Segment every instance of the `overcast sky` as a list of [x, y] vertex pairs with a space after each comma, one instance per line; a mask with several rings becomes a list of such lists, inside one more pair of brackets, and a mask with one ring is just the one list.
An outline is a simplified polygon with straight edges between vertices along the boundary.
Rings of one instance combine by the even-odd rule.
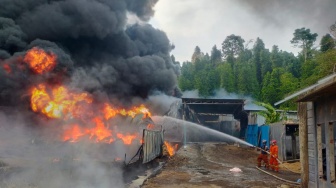
[[[212, 46], [217, 45], [217, 49], [221, 49], [221, 44], [227, 36], [232, 34], [239, 35], [246, 41], [254, 40], [258, 37], [264, 41], [266, 48], [270, 49], [274, 45], [278, 45], [281, 50], [292, 52], [295, 54], [300, 50], [292, 47], [290, 41], [293, 37], [294, 30], [298, 28], [305, 27], [311, 29], [311, 32], [318, 33], [317, 46], [320, 41], [320, 37], [329, 32], [329, 26], [335, 23], [336, 19], [336, 0], [159, 0], [155, 7], [155, 14], [150, 22], [154, 27], [164, 31], [175, 47], [172, 53], [178, 61], [182, 62], [191, 60], [192, 54], [196, 46], [200, 47], [202, 52], [210, 54]], [[253, 43], [248, 46], [251, 48]]]

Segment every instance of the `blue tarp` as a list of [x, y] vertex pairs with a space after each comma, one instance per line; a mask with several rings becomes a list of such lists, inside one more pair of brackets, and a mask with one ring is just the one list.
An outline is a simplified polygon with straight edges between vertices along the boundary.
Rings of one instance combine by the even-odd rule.
[[259, 145], [258, 144], [258, 125], [256, 124], [252, 125], [248, 125], [246, 131], [245, 141], [255, 146]]
[[258, 129], [258, 133], [260, 136], [258, 137], [260, 137], [258, 145], [260, 147], [262, 144], [262, 140], [266, 140], [267, 142], [267, 146], [269, 147], [270, 142], [269, 138], [270, 134], [270, 129], [269, 125], [261, 125], [263, 126], [259, 126]]
[[269, 125], [265, 125], [259, 126], [256, 124], [252, 124], [254, 125], [248, 125], [247, 128], [246, 132], [245, 141], [255, 146], [259, 146], [260, 147], [262, 143], [262, 140], [266, 140], [267, 142], [267, 146], [269, 147], [270, 142], [269, 137], [270, 129]]

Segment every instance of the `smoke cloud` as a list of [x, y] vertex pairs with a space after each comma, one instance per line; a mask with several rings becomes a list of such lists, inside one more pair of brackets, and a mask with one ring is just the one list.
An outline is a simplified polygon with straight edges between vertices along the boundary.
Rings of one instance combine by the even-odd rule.
[[[42, 83], [48, 85], [64, 85], [72, 90], [88, 93], [100, 107], [105, 102], [126, 108], [143, 103], [162, 113], [169, 109], [167, 101], [161, 102], [158, 97], [167, 98], [171, 101], [176, 97], [182, 96], [177, 85], [177, 77], [179, 73], [179, 65], [174, 64], [170, 57], [172, 46], [166, 35], [163, 31], [154, 28], [147, 23], [154, 13], [153, 7], [158, 0], [0, 0], [1, 7], [0, 12], [0, 117], [0, 141], [2, 145], [0, 152], [0, 160], [4, 161], [12, 167], [17, 166], [7, 173], [6, 178], [1, 180], [0, 187], [124, 187], [123, 176], [121, 167], [105, 163], [118, 158], [129, 160], [139, 147], [139, 143], [125, 147], [123, 143], [117, 141], [112, 144], [94, 144], [85, 141], [73, 144], [61, 142], [57, 135], [69, 127], [62, 127], [64, 122], [49, 119], [33, 112], [30, 104], [32, 88]], [[36, 48], [41, 49], [49, 55], [55, 55], [57, 64], [48, 72], [37, 74], [31, 70], [25, 57], [29, 51]], [[134, 131], [132, 127], [126, 125], [128, 120], [122, 119], [116, 123], [122, 126], [113, 128], [113, 135], [119, 131], [126, 133]], [[69, 117], [66, 123], [78, 123], [73, 117]], [[82, 104], [80, 110], [85, 110], [89, 106]], [[88, 126], [93, 123], [86, 116]], [[130, 14], [133, 19], [131, 23], [128, 19]], [[92, 113], [97, 109], [91, 109]]]
[[[323, 33], [327, 33], [329, 26], [335, 22], [335, 11], [336, 5], [335, 1], [331, 0], [299, 0], [293, 1], [289, 0], [275, 1], [251, 0], [247, 1], [245, 0], [241, 0], [237, 2], [246, 7], [249, 12], [253, 15], [255, 15], [264, 22], [265, 26], [269, 26], [278, 28], [282, 30], [289, 26], [300, 28], [303, 27], [310, 28], [312, 32]], [[307, 25], [297, 25], [297, 23], [304, 23]]]
[[[58, 60], [58, 70], [65, 67], [71, 85], [92, 93], [105, 90], [109, 98], [117, 98], [122, 101], [127, 101], [131, 98], [138, 97], [145, 99], [154, 91], [159, 91], [171, 96], [179, 96], [179, 91], [176, 78], [179, 66], [173, 64], [170, 58], [171, 45], [165, 33], [145, 23], [154, 14], [153, 7], [157, 1], [153, 0], [70, 0], [66, 1], [54, 0], [45, 1], [7, 0], [1, 0], [0, 4], [7, 4], [0, 11], [0, 58], [2, 63], [10, 61], [23, 62], [18, 56], [35, 46], [57, 54]], [[0, 70], [0, 78], [6, 82], [23, 82], [26, 87], [30, 87], [29, 79], [31, 75], [27, 72], [24, 79], [6, 74], [5, 70]], [[130, 12], [144, 22], [131, 25], [127, 25], [127, 16]], [[8, 95], [2, 95], [14, 86], [9, 84], [0, 89], [1, 96], [0, 101], [8, 101]], [[22, 84], [9, 92], [14, 93], [21, 88]]]

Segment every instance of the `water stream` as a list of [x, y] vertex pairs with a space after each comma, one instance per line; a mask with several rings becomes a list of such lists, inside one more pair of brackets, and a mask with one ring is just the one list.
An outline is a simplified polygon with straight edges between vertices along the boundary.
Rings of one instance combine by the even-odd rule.
[[167, 116], [154, 116], [152, 118], [156, 125], [161, 125], [165, 132], [165, 140], [172, 142], [178, 142], [183, 143], [183, 147], [187, 145], [187, 143], [196, 142], [223, 142], [240, 144], [248, 146], [253, 146], [253, 145], [245, 141], [238, 138], [222, 132], [194, 123], [175, 118]]

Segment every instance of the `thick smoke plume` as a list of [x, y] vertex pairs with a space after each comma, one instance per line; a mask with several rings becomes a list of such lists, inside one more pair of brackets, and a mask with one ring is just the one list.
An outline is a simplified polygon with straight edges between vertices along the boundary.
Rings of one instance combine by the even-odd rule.
[[[0, 0], [1, 7], [0, 12], [0, 58], [3, 64], [13, 65], [11, 61], [22, 63], [22, 56], [25, 52], [33, 47], [39, 47], [57, 54], [58, 67], [55, 71], [65, 71], [68, 75], [67, 82], [72, 86], [93, 93], [105, 92], [110, 100], [117, 99], [117, 101], [125, 102], [134, 97], [147, 98], [152, 92], [160, 91], [168, 95], [178, 95], [176, 76], [178, 72], [178, 67], [172, 63], [169, 54], [172, 48], [165, 33], [144, 22], [131, 25], [127, 25], [127, 15], [132, 14], [137, 16], [139, 20], [148, 21], [154, 12], [152, 8], [157, 1], [152, 0], [49, 0]], [[18, 91], [28, 87], [36, 80], [31, 80], [32, 75], [28, 72], [15, 76], [15, 71], [9, 76], [1, 66], [0, 73], [0, 78], [3, 82], [0, 91], [0, 103], [10, 105], [13, 101], [17, 101], [16, 95]], [[21, 91], [20, 95], [25, 95]]]
[[[0, 177], [0, 187], [124, 187], [122, 172], [119, 166], [106, 165], [105, 163], [116, 159], [128, 162], [139, 146], [139, 141], [133, 146], [125, 146], [122, 139], [117, 139], [111, 144], [98, 144], [86, 141], [72, 144], [58, 138], [59, 133], [65, 133], [72, 130], [92, 130], [93, 123], [102, 128], [101, 124], [108, 125], [116, 123], [103, 118], [101, 113], [99, 118], [94, 118], [93, 114], [100, 111], [103, 106], [108, 107], [113, 110], [112, 106], [127, 108], [141, 104], [145, 104], [160, 113], [165, 113], [169, 108], [162, 106], [169, 106], [157, 98], [162, 95], [169, 99], [181, 95], [177, 85], [177, 76], [179, 72], [179, 66], [173, 63], [170, 57], [172, 47], [165, 33], [146, 23], [154, 13], [153, 7], [158, 0], [0, 0], [0, 126], [1, 130], [0, 141], [3, 145], [0, 150], [0, 158], [10, 165], [19, 166], [19, 169], [11, 169], [6, 177]], [[61, 94], [75, 91], [74, 99], [86, 95], [84, 102], [79, 102], [78, 113], [70, 113], [62, 119], [52, 119], [53, 113], [47, 117], [33, 111], [42, 111], [49, 108], [40, 109], [39, 104], [49, 97], [44, 93], [53, 93], [52, 86], [57, 86]], [[51, 60], [56, 56], [56, 65], [49, 65], [45, 68], [51, 71], [43, 71], [37, 74], [28, 62], [31, 57], [27, 56], [32, 50], [38, 52], [41, 48]], [[120, 131], [126, 135], [135, 129], [141, 129], [128, 126], [132, 122], [136, 122], [135, 118], [130, 120], [119, 118], [124, 111], [119, 111], [118, 127], [111, 128], [115, 136]], [[32, 106], [32, 91], [40, 92], [45, 91], [42, 96], [36, 102], [35, 110]], [[129, 17], [136, 18], [137, 22], [131, 24]], [[71, 123], [83, 126], [70, 128]], [[62, 92], [63, 87], [58, 86], [64, 86], [69, 89]]]

